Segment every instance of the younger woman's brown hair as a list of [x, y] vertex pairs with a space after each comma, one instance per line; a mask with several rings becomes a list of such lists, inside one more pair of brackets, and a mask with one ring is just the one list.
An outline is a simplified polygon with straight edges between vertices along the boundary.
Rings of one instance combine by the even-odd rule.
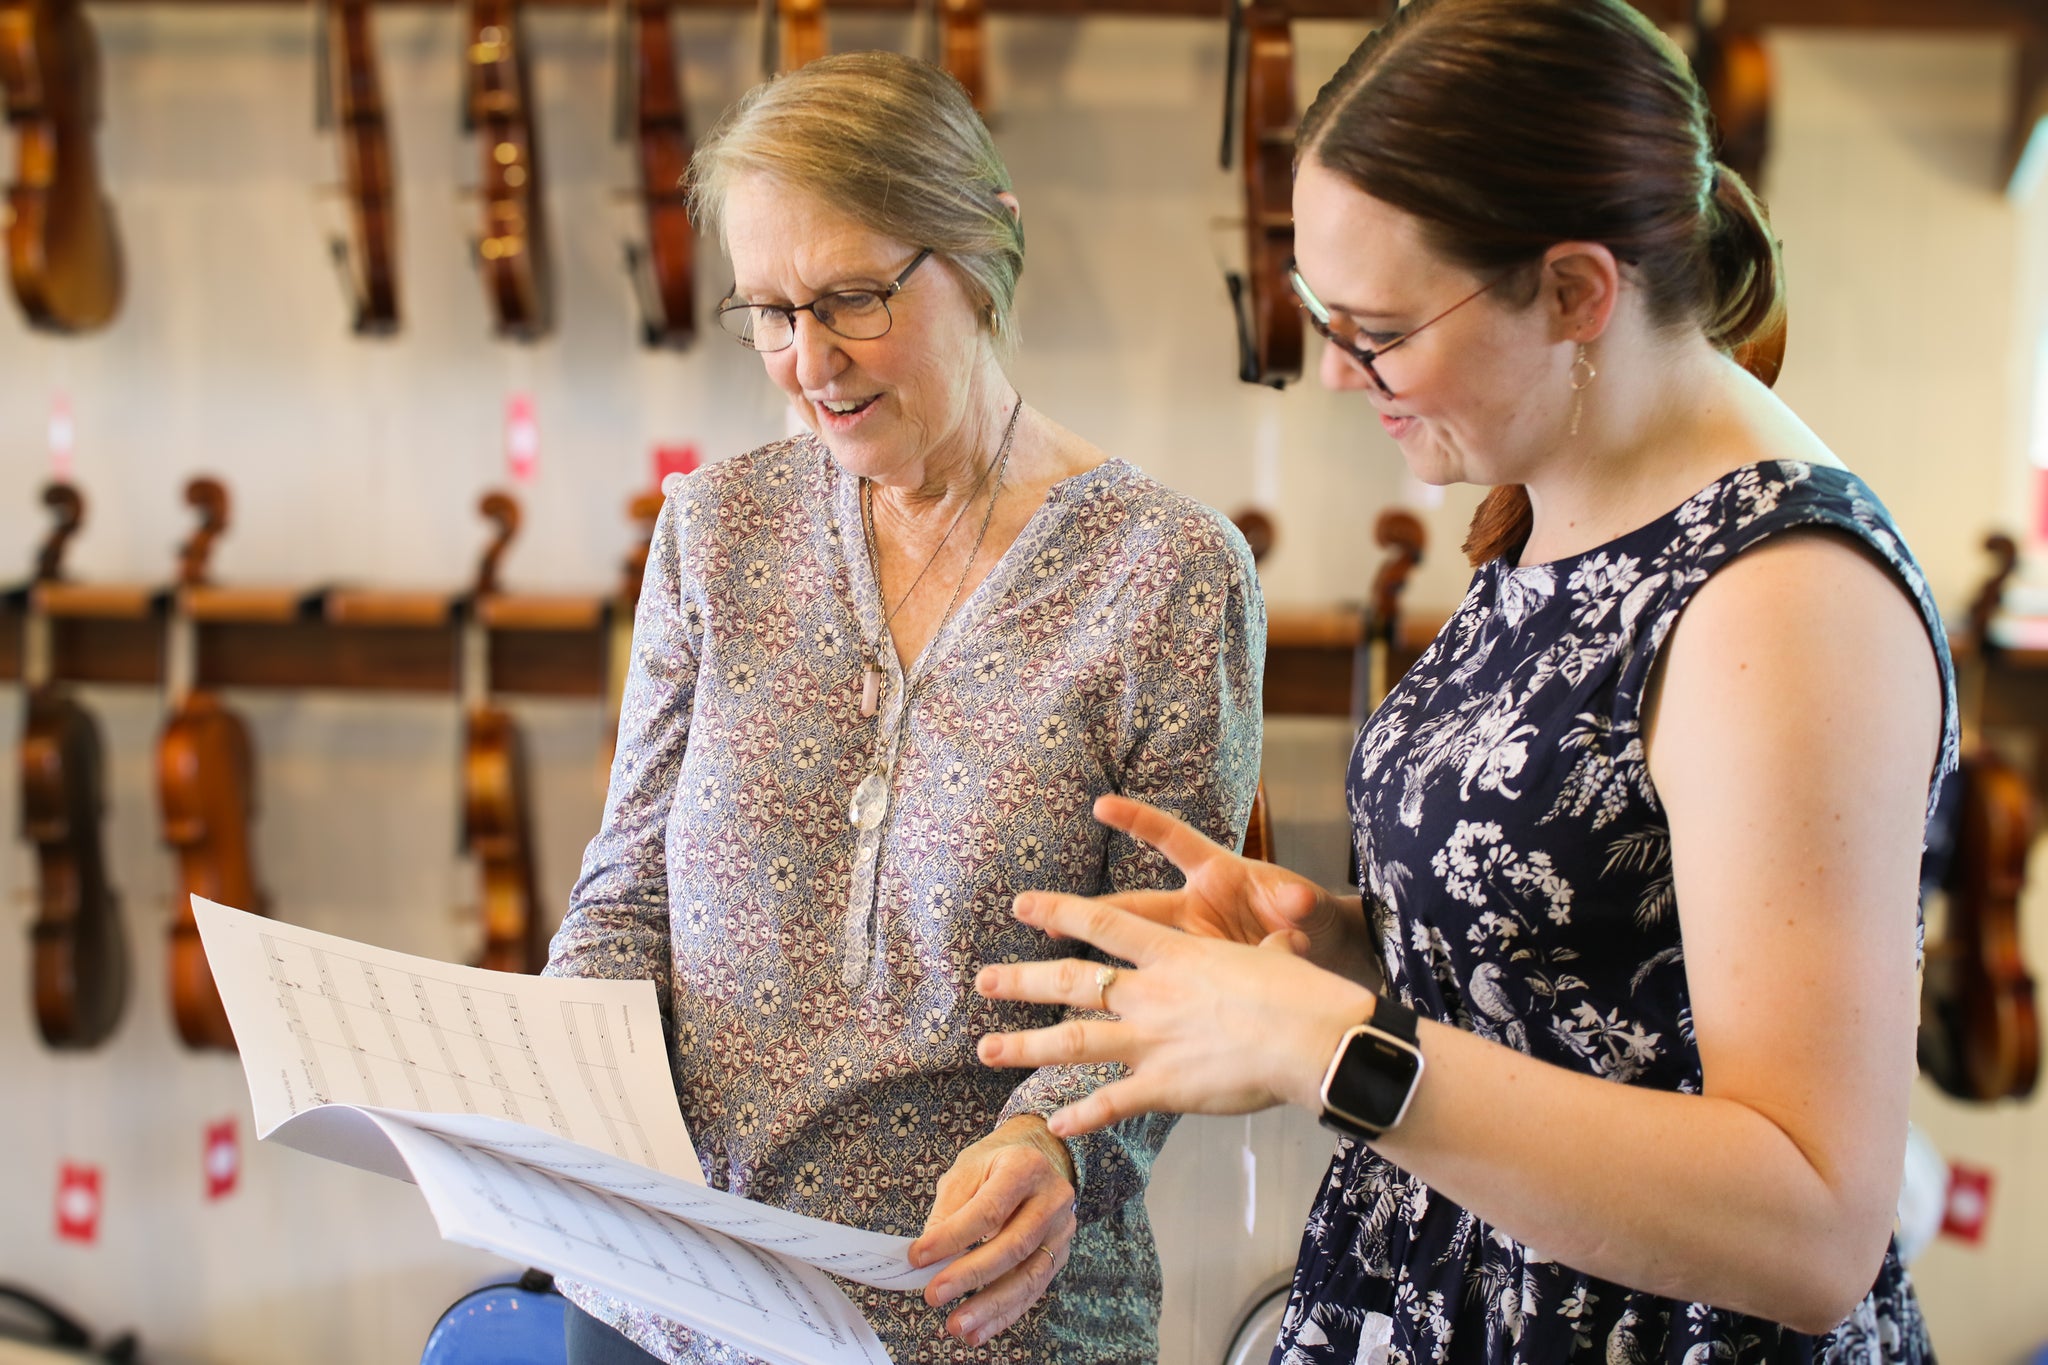
[[[1781, 261], [1763, 208], [1738, 175], [1716, 162], [1705, 99], [1677, 48], [1624, 0], [1413, 0], [1363, 43], [1323, 88], [1300, 124], [1296, 162], [1311, 160], [1420, 221], [1434, 250], [1479, 275], [1527, 274], [1521, 297], [1534, 299], [1536, 267], [1547, 248], [1563, 240], [1606, 244], [1642, 288], [1654, 324], [1699, 327], [1711, 343], [1727, 351], [1776, 324], [1783, 310]], [[1492, 490], [1474, 518], [1464, 549], [1474, 564], [1521, 551], [1532, 525], [1526, 491], [1512, 484]]]

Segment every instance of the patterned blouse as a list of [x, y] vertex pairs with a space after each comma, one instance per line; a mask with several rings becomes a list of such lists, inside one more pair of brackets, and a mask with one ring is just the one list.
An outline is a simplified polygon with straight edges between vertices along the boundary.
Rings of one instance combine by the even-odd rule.
[[[1519, 569], [1499, 559], [1480, 567], [1461, 606], [1363, 729], [1353, 755], [1349, 797], [1368, 907], [1392, 989], [1416, 1011], [1551, 1063], [1625, 1084], [1693, 1094], [1702, 1089], [1675, 898], [1668, 823], [1650, 778], [1640, 731], [1644, 693], [1668, 629], [1711, 573], [1769, 537], [1807, 527], [1843, 532], [1875, 551], [1920, 609], [1944, 678], [1944, 738], [1931, 792], [1956, 762], [1956, 711], [1944, 631], [1921, 574], [1884, 508], [1857, 477], [1835, 468], [1780, 461], [1734, 471], [1652, 523], [1579, 556]], [[1635, 1291], [1540, 1257], [1368, 1149], [1343, 1141], [1309, 1219], [1275, 1365], [1588, 1361], [1624, 1365], [1751, 1365], [1756, 1362], [1924, 1362], [1933, 1358], [1912, 1288], [1892, 1247], [1869, 1294], [1833, 1332], [1817, 1338], [1753, 1317]]]
[[[1116, 459], [1058, 483], [1006, 554], [942, 628], [908, 699], [862, 538], [858, 485], [812, 436], [799, 436], [669, 481], [641, 596], [609, 799], [547, 967], [550, 974], [653, 979], [662, 1000], [682, 1109], [710, 1184], [808, 1214], [903, 1236], [921, 1231], [939, 1180], [961, 1150], [1016, 1114], [1047, 1114], [1111, 1079], [1109, 1067], [1049, 1068], [1025, 1075], [983, 1067], [974, 1051], [982, 1033], [1049, 1025], [1059, 1010], [982, 1000], [971, 986], [982, 963], [1067, 956], [1074, 948], [1019, 924], [1010, 905], [1027, 888], [1087, 894], [1178, 884], [1165, 859], [1091, 818], [1097, 795], [1119, 792], [1162, 805], [1226, 844], [1240, 840], [1259, 773], [1265, 615], [1248, 549], [1229, 521]], [[1015, 1326], [977, 1350], [943, 1334], [943, 1314], [916, 1297], [847, 1285], [896, 1361], [1151, 1362], [1155, 1356], [1160, 1274], [1141, 1193], [1171, 1120], [1148, 1116], [1069, 1143], [1077, 1168], [1079, 1232], [1053, 1289]], [[726, 1360], [731, 1355], [677, 1325], [574, 1286], [574, 1300], [665, 1361]], [[854, 791], [872, 771], [885, 777], [888, 803], [864, 830], [849, 820]], [[861, 715], [861, 672], [872, 651], [885, 674], [877, 716]]]

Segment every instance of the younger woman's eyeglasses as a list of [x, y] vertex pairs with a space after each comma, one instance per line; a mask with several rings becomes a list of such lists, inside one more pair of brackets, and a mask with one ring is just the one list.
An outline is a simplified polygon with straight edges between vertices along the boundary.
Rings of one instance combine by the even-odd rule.
[[1374, 362], [1497, 285], [1504, 276], [1497, 276], [1421, 324], [1376, 346], [1361, 345], [1359, 339], [1363, 334], [1353, 319], [1335, 314], [1318, 299], [1303, 279], [1296, 265], [1289, 264], [1288, 275], [1290, 287], [1314, 330], [1358, 363], [1382, 395], [1390, 399], [1396, 397], [1394, 390], [1383, 379]]
[[720, 326], [742, 344], [759, 352], [772, 353], [786, 349], [794, 343], [796, 314], [809, 311], [824, 327], [844, 338], [854, 340], [876, 339], [888, 333], [894, 321], [887, 305], [934, 250], [923, 247], [889, 285], [879, 289], [848, 289], [829, 292], [803, 305], [752, 304], [729, 299], [717, 310]]

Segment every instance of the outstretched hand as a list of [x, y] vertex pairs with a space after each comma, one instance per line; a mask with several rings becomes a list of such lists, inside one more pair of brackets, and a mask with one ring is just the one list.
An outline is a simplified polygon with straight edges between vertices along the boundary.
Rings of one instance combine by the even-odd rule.
[[1275, 946], [1284, 946], [1326, 968], [1364, 980], [1377, 980], [1376, 965], [1356, 904], [1332, 895], [1319, 885], [1276, 864], [1243, 857], [1209, 839], [1188, 824], [1150, 805], [1122, 796], [1102, 796], [1093, 805], [1096, 819], [1160, 851], [1184, 874], [1184, 885], [1178, 889], [1125, 892], [1103, 898], [1110, 904], [1191, 935], [1256, 946], [1280, 934]]
[[979, 1057], [991, 1066], [1033, 1067], [1114, 1061], [1125, 1064], [1129, 1074], [1050, 1116], [1050, 1131], [1063, 1137], [1084, 1133], [1147, 1111], [1239, 1113], [1289, 1102], [1314, 1108], [1322, 1072], [1345, 1029], [1369, 1017], [1373, 996], [1361, 986], [1296, 957], [1288, 929], [1268, 935], [1255, 946], [1178, 931], [1101, 900], [1035, 892], [1017, 898], [1018, 919], [1059, 936], [1079, 939], [1135, 966], [1113, 972], [1106, 989], [1098, 984], [1102, 964], [1074, 959], [984, 966], [975, 986], [984, 997], [1092, 1009], [1105, 1004], [1113, 1019], [1071, 1018], [1045, 1029], [983, 1036]]

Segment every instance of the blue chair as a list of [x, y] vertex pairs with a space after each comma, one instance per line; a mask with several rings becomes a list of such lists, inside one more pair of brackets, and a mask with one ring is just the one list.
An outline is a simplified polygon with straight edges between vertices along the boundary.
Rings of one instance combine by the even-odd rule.
[[445, 1310], [429, 1335], [419, 1365], [567, 1365], [564, 1319], [566, 1303], [545, 1273], [529, 1269], [518, 1282], [488, 1285], [465, 1295]]

